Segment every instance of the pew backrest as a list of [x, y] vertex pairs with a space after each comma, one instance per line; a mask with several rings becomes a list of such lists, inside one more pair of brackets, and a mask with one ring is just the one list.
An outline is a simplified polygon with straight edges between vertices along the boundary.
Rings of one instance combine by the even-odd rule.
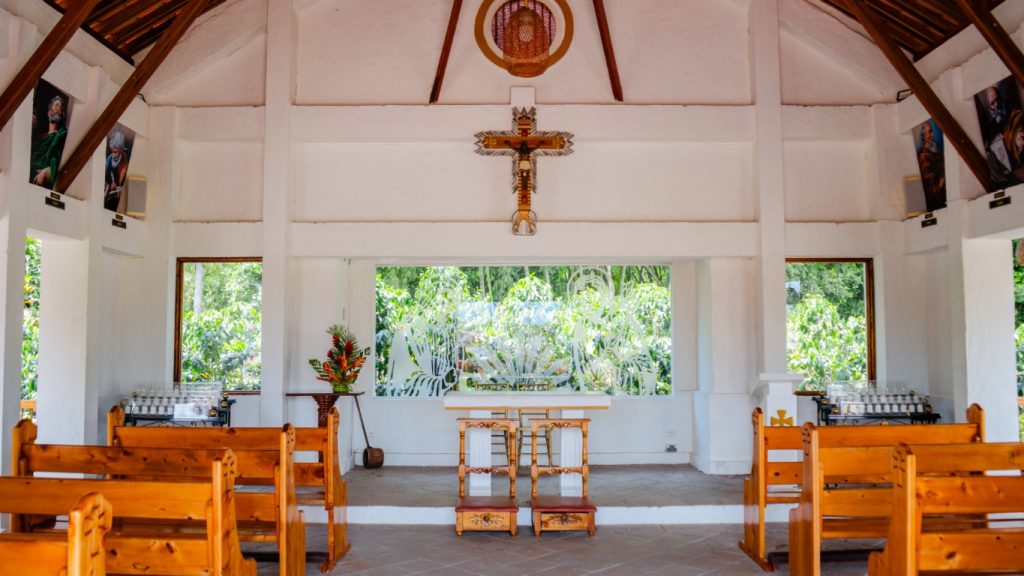
[[[1020, 474], [1024, 469], [1024, 442], [944, 446], [898, 446], [891, 454], [892, 481], [892, 520], [885, 551], [872, 560], [885, 574], [917, 574], [921, 571], [950, 571], [960, 573], [975, 571], [1007, 571], [1024, 572], [1024, 530], [1018, 527], [1024, 518], [1024, 478]], [[922, 530], [928, 515], [941, 515], [942, 523]], [[979, 523], [978, 519], [992, 514], [1000, 515]], [[991, 472], [1004, 473], [1011, 472], [1015, 475], [987, 475]]]
[[223, 450], [212, 459], [204, 481], [185, 481], [167, 482], [144, 480], [65, 478], [45, 478], [30, 476], [0, 477], [0, 510], [10, 513], [12, 531], [23, 532], [32, 530], [34, 517], [62, 515], [71, 508], [81, 495], [99, 491], [110, 504], [116, 518], [131, 521], [134, 528], [153, 522], [177, 528], [198, 523], [204, 525], [206, 537], [200, 542], [171, 530], [163, 530], [161, 537], [167, 544], [140, 559], [146, 549], [152, 547], [152, 536], [133, 536], [115, 529], [108, 537], [106, 545], [108, 569], [112, 572], [132, 571], [135, 564], [149, 565], [153, 571], [160, 572], [159, 566], [170, 567], [191, 566], [195, 569], [208, 570], [210, 574], [255, 574], [255, 563], [242, 559], [238, 535], [235, 501], [234, 480], [236, 465], [234, 454], [229, 450]]
[[111, 529], [112, 516], [110, 503], [98, 493], [91, 492], [82, 496], [67, 513], [68, 519], [66, 538], [55, 537], [51, 534], [0, 534], [0, 564], [6, 573], [28, 574], [33, 573], [62, 574], [68, 576], [104, 576], [106, 572], [106, 556], [104, 548], [104, 536]]
[[[229, 448], [239, 455], [238, 485], [273, 486], [274, 492], [246, 491], [236, 494], [239, 520], [259, 524], [274, 523], [276, 530], [280, 564], [284, 574], [303, 574], [305, 570], [305, 525], [298, 507], [294, 455], [297, 438], [296, 428], [286, 423], [282, 428], [212, 427], [208, 428], [138, 427], [124, 425], [123, 410], [116, 405], [108, 414], [108, 444], [125, 449], [149, 447], [200, 450], [216, 448]], [[244, 530], [241, 535], [243, 540], [260, 539], [265, 530], [255, 525], [251, 534]]]

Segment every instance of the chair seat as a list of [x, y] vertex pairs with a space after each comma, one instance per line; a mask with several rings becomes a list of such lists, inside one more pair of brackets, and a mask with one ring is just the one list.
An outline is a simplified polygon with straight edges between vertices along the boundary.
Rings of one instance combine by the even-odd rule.
[[588, 498], [580, 497], [552, 496], [538, 496], [532, 500], [531, 507], [534, 512], [595, 512], [597, 508]]
[[456, 512], [475, 511], [517, 512], [519, 508], [514, 499], [508, 496], [471, 496], [461, 499], [455, 508]]

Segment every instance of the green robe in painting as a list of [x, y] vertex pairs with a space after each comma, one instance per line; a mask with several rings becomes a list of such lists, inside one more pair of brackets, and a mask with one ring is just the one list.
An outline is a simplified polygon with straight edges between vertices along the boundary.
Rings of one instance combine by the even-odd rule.
[[32, 143], [30, 173], [30, 182], [34, 182], [35, 177], [42, 169], [50, 168], [51, 180], [47, 187], [53, 189], [66, 139], [67, 129], [62, 127], [54, 132], [48, 133], [36, 140]]

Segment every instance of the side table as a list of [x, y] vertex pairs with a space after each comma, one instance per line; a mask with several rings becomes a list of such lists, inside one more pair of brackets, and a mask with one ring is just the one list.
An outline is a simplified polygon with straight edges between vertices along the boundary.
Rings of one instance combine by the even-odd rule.
[[353, 397], [361, 422], [362, 418], [361, 410], [359, 406], [358, 397], [364, 394], [364, 392], [349, 392], [345, 393], [327, 392], [323, 393], [307, 392], [296, 392], [294, 393], [286, 393], [286, 397], [295, 397], [308, 396], [313, 398], [317, 405], [317, 419], [318, 427], [326, 427], [329, 410], [336, 403], [338, 398], [343, 397]]

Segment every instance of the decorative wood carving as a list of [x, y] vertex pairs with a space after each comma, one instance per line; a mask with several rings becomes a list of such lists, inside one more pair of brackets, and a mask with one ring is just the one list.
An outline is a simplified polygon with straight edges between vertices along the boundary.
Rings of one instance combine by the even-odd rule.
[[564, 156], [572, 153], [572, 133], [550, 131], [540, 132], [536, 131], [536, 110], [513, 108], [513, 129], [509, 131], [485, 131], [477, 133], [476, 153], [487, 156], [501, 155], [514, 156], [512, 189], [517, 195], [518, 205], [512, 219], [513, 235], [534, 235], [536, 231], [536, 216], [531, 207], [531, 193], [536, 193], [536, 159], [537, 155], [552, 156]]

